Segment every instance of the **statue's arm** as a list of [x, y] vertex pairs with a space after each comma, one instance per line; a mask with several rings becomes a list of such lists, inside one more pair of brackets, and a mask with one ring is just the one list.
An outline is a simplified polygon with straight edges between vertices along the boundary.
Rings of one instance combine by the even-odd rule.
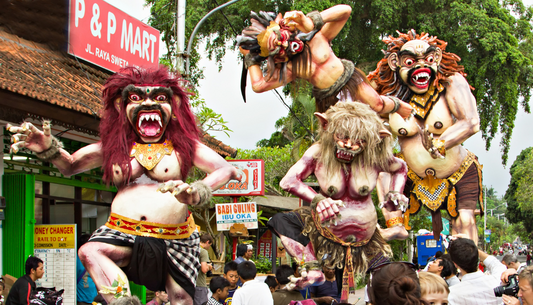
[[320, 12], [320, 14], [324, 22], [324, 25], [320, 32], [328, 41], [332, 41], [339, 33], [342, 29], [348, 20], [352, 11], [351, 7], [349, 5], [339, 4]]
[[86, 171], [92, 169], [102, 166], [103, 163], [101, 141], [93, 144], [88, 145], [80, 149], [71, 155], [64, 149], [60, 149], [60, 156], [54, 159], [50, 160], [59, 170], [63, 175], [68, 176], [75, 175]]
[[293, 165], [281, 181], [279, 186], [284, 190], [311, 203], [313, 199], [317, 194], [312, 188], [302, 182], [313, 173], [317, 162], [314, 156], [319, 149], [319, 144], [315, 144], [306, 151], [300, 160]]
[[[280, 80], [279, 75], [280, 69], [276, 68], [272, 77], [268, 80], [266, 80], [261, 69], [259, 65], [254, 64], [248, 67], [248, 71], [250, 78], [252, 88], [256, 93], [260, 93], [275, 89], [284, 85], [284, 83]], [[290, 62], [287, 69], [287, 75], [286, 84], [294, 80], [293, 76], [290, 69]]]
[[480, 121], [477, 109], [475, 97], [472, 94], [467, 80], [461, 74], [455, 74], [449, 78], [451, 82], [447, 87], [445, 98], [451, 113], [456, 119], [455, 123], [444, 131], [439, 138], [440, 140], [444, 140], [445, 149], [448, 149], [462, 143], [474, 134], [479, 131], [480, 125]]
[[25, 148], [35, 153], [42, 161], [50, 162], [56, 166], [63, 175], [70, 176], [95, 168], [100, 167], [103, 163], [101, 142], [88, 145], [71, 154], [62, 148], [61, 142], [56, 138], [51, 135], [51, 124], [47, 120], [43, 124], [43, 129], [42, 131], [29, 122], [25, 122], [20, 126], [15, 126], [9, 125], [5, 127], [13, 133], [11, 149], [16, 154], [21, 148]]
[[241, 179], [236, 168], [229, 163], [217, 153], [202, 143], [198, 142], [196, 146], [196, 153], [193, 162], [194, 166], [209, 174], [201, 181], [212, 190], [216, 190], [225, 184], [230, 180], [234, 179], [239, 180]]

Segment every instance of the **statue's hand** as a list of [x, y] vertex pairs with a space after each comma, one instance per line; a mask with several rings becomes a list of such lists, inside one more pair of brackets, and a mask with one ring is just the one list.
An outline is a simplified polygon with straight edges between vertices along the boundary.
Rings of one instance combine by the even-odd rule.
[[157, 190], [162, 193], [169, 192], [180, 202], [184, 204], [191, 205], [196, 205], [200, 201], [200, 197], [197, 189], [194, 187], [180, 180], [171, 180], [164, 183], [160, 184]]
[[404, 213], [407, 209], [409, 201], [407, 197], [403, 194], [398, 192], [389, 192], [386, 196], [386, 200], [393, 202], [397, 208], [399, 208]]
[[420, 132], [422, 143], [424, 147], [430, 154], [433, 159], [441, 158], [445, 157], [439, 152], [437, 147], [434, 144], [434, 138], [432, 133], [428, 131], [428, 126], [424, 127], [419, 127], [421, 132]]
[[407, 119], [411, 118], [411, 117], [413, 110], [412, 106], [408, 103], [404, 102], [401, 102], [399, 107], [396, 113], [398, 113], [402, 118]]
[[6, 129], [11, 132], [15, 133], [11, 138], [12, 143], [11, 148], [14, 153], [18, 153], [21, 148], [26, 148], [36, 153], [40, 153], [49, 149], [52, 145], [52, 138], [50, 130], [51, 128], [50, 123], [45, 121], [43, 124], [43, 132], [37, 128], [32, 124], [28, 122], [24, 122], [20, 127], [7, 124]]
[[300, 11], [291, 11], [285, 13], [284, 17], [285, 25], [289, 27], [292, 32], [296, 29], [302, 32], [307, 33], [311, 32], [314, 28], [314, 24], [312, 20]]
[[338, 207], [343, 207], [345, 206], [342, 200], [334, 200], [330, 198], [327, 198], [322, 200], [317, 204], [316, 211], [318, 213], [321, 222], [331, 221], [332, 222], [336, 222], [335, 219], [338, 216], [340, 216], [340, 212]]
[[309, 270], [304, 276], [303, 272], [301, 277], [294, 277], [293, 275], [289, 276], [290, 282], [286, 286], [286, 290], [292, 290], [297, 289], [299, 290], [304, 289], [309, 286], [315, 284], [320, 284], [324, 282], [325, 278], [321, 270]]

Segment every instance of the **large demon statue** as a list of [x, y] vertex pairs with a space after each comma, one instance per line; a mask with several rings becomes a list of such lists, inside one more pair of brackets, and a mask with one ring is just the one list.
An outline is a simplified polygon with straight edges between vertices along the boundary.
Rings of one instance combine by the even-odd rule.
[[[50, 133], [49, 124], [42, 132], [28, 122], [19, 127], [9, 127], [10, 131], [16, 133], [12, 147], [14, 151], [24, 147], [33, 151], [42, 159], [51, 162], [65, 175], [73, 175], [102, 165], [104, 172], [104, 180], [114, 183], [118, 188], [118, 192], [112, 203], [110, 216], [107, 223], [96, 231], [91, 238], [79, 251], [80, 258], [100, 291], [117, 292], [110, 288], [115, 280], [129, 288], [127, 278], [154, 291], [166, 289], [172, 304], [192, 304], [199, 263], [199, 236], [193, 218], [188, 211], [188, 205], [199, 205], [209, 202], [211, 192], [237, 176], [236, 170], [218, 155], [200, 142], [195, 121], [188, 102], [188, 96], [180, 85], [181, 79], [164, 68], [149, 70], [138, 68], [126, 68], [109, 77], [103, 88], [104, 111], [100, 127], [101, 141], [87, 146], [70, 155]], [[184, 182], [193, 165], [210, 174], [205, 179], [189, 184]], [[111, 301], [113, 294], [106, 294], [106, 298]]]
[[417, 35], [413, 29], [407, 34], [400, 33], [398, 38], [391, 36], [383, 40], [387, 45], [384, 58], [379, 62], [376, 70], [368, 76], [379, 94], [397, 97], [414, 108], [414, 119], [404, 120], [396, 114], [389, 115], [390, 130], [398, 137], [403, 158], [409, 166], [409, 187], [406, 187], [406, 195], [410, 197], [410, 206], [405, 215], [406, 227], [410, 214], [417, 213], [422, 205], [430, 209], [432, 213], [434, 234], [437, 239], [442, 229], [440, 209], [446, 209], [452, 218], [452, 233], [463, 233], [476, 242], [478, 237], [474, 212], [478, 200], [481, 200], [481, 168], [475, 155], [464, 148], [461, 144], [479, 130], [479, 118], [476, 106], [476, 101], [465, 78], [464, 68], [456, 63], [461, 59], [456, 55], [445, 51], [447, 43], [427, 34]]
[[[282, 188], [306, 201], [311, 202], [311, 207], [302, 208], [288, 213], [276, 214], [267, 224], [279, 236], [289, 254], [298, 260], [306, 271], [293, 283], [298, 287], [304, 287], [324, 280], [320, 265], [338, 269], [337, 283], [342, 285], [342, 300], [346, 301], [353, 286], [354, 273], [361, 273], [366, 271], [368, 267], [389, 257], [391, 250], [384, 239], [398, 238], [406, 229], [397, 230], [394, 221], [398, 222], [397, 218], [388, 218], [388, 224], [392, 229], [377, 230], [377, 214], [370, 195], [381, 172], [391, 176], [390, 184], [381, 189], [389, 200], [407, 206], [407, 198], [402, 194], [407, 172], [406, 163], [392, 155], [390, 133], [386, 131], [378, 115], [367, 105], [357, 102], [336, 103], [326, 113], [315, 113], [321, 123], [320, 140], [309, 148], [304, 155], [289, 171], [280, 184]], [[303, 182], [312, 174], [316, 176], [320, 189], [318, 193]]]
[[[264, 92], [284, 85], [296, 79], [305, 79], [313, 85], [313, 95], [316, 100], [317, 111], [324, 112], [338, 101], [353, 100], [358, 100], [369, 105], [378, 113], [387, 113], [396, 112], [405, 118], [411, 114], [411, 107], [407, 104], [402, 104], [397, 98], [378, 95], [368, 82], [363, 72], [356, 68], [351, 61], [340, 59], [336, 56], [330, 46], [332, 41], [342, 29], [350, 16], [351, 7], [347, 5], [337, 5], [320, 12], [314, 11], [306, 15], [299, 11], [286, 12], [283, 18], [270, 12], [251, 13], [251, 26], [244, 29], [238, 40], [241, 51], [245, 56], [245, 64], [250, 75], [252, 87], [255, 92]], [[260, 64], [267, 60], [267, 71], [264, 77]]]

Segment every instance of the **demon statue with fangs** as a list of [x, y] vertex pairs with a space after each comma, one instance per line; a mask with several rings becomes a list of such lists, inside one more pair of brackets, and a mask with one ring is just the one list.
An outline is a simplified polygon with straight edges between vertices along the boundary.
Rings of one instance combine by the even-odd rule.
[[413, 29], [406, 34], [398, 32], [398, 37], [389, 36], [383, 40], [386, 44], [385, 57], [379, 62], [376, 70], [367, 76], [379, 94], [397, 97], [414, 108], [414, 117], [405, 120], [396, 114], [390, 114], [387, 119], [392, 133], [398, 136], [401, 152], [400, 157], [407, 162], [409, 169], [405, 195], [410, 198], [408, 210], [405, 214], [405, 223], [408, 228], [409, 215], [418, 212], [421, 206], [426, 206], [432, 213], [434, 238], [438, 240], [442, 227], [441, 209], [446, 209], [452, 218], [452, 234], [460, 233], [477, 242], [478, 236], [474, 213], [478, 200], [482, 203], [482, 180], [481, 167], [475, 155], [464, 148], [461, 144], [479, 130], [479, 118], [476, 106], [476, 101], [466, 80], [463, 66], [457, 65], [460, 58], [456, 55], [445, 51], [447, 43], [425, 33], [418, 35]]
[[[288, 172], [279, 184], [282, 188], [306, 201], [311, 203], [311, 207], [305, 207], [286, 213], [276, 214], [268, 223], [269, 228], [279, 236], [288, 253], [296, 259], [304, 270], [301, 278], [293, 278], [293, 283], [290, 288], [300, 288], [325, 281], [321, 269], [322, 264], [338, 270], [337, 282], [342, 285], [341, 300], [347, 301], [348, 295], [354, 288], [354, 273], [362, 273], [374, 264], [391, 256], [391, 250], [384, 237], [391, 238], [396, 234], [406, 232], [402, 226], [399, 232], [396, 226], [384, 230], [377, 228], [377, 215], [371, 196], [380, 174], [389, 174], [389, 185], [384, 185], [380, 190], [388, 200], [396, 201], [400, 207], [407, 207], [407, 199], [402, 193], [406, 179], [407, 167], [404, 161], [393, 156], [392, 152], [390, 134], [384, 127], [380, 117], [367, 105], [357, 102], [343, 102], [332, 106], [324, 113], [315, 113], [321, 124], [320, 140], [309, 148], [302, 157]], [[320, 189], [318, 193], [302, 181], [313, 174], [317, 178]]]
[[[317, 111], [324, 112], [339, 101], [349, 101], [358, 100], [371, 106], [376, 112], [385, 114], [395, 112], [406, 118], [411, 114], [411, 106], [394, 97], [378, 95], [368, 82], [363, 72], [356, 68], [352, 61], [340, 59], [334, 54], [330, 45], [332, 41], [339, 33], [351, 15], [351, 7], [347, 5], [337, 5], [320, 12], [314, 11], [305, 15], [300, 11], [293, 11], [285, 13], [284, 17], [270, 12], [251, 13], [251, 25], [243, 30], [242, 34], [237, 39], [241, 51], [244, 55], [245, 65], [250, 76], [252, 87], [255, 92], [264, 92], [284, 85], [296, 79], [304, 79], [313, 85], [313, 94], [315, 98]], [[262, 73], [261, 64], [266, 60], [266, 76]]]
[[[21, 148], [26, 148], [36, 153], [38, 157], [54, 164], [63, 175], [69, 176], [102, 166], [104, 173], [104, 181], [117, 185], [118, 191], [111, 205], [111, 213], [106, 224], [95, 231], [90, 240], [79, 251], [80, 258], [100, 291], [109, 303], [114, 296], [110, 288], [115, 280], [123, 282], [129, 294], [128, 280], [145, 286], [152, 291], [167, 290], [171, 304], [192, 304], [199, 265], [199, 235], [192, 216], [188, 213], [188, 205], [203, 205], [210, 201], [212, 191], [238, 176], [236, 169], [228, 163], [223, 158], [200, 142], [198, 129], [188, 101], [188, 95], [181, 86], [183, 79], [164, 68], [147, 69], [128, 67], [109, 77], [103, 88], [104, 109], [100, 127], [100, 142], [83, 147], [71, 155], [61, 147], [61, 143], [50, 134], [50, 126], [45, 124], [42, 131], [26, 121], [21, 127], [9, 126], [9, 131], [14, 132], [12, 149], [16, 152]], [[205, 179], [189, 184], [184, 182], [192, 165], [210, 174]]]

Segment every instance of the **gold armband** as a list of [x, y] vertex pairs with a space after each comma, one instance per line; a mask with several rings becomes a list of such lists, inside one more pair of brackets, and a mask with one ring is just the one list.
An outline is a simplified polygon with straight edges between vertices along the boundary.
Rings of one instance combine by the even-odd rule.
[[433, 139], [433, 144], [437, 151], [443, 156], [447, 155], [446, 154], [445, 145], [445, 141], [443, 140], [437, 139]]
[[403, 226], [403, 223], [404, 221], [402, 216], [398, 216], [390, 219], [386, 221], [387, 228], [390, 228], [396, 226]]

